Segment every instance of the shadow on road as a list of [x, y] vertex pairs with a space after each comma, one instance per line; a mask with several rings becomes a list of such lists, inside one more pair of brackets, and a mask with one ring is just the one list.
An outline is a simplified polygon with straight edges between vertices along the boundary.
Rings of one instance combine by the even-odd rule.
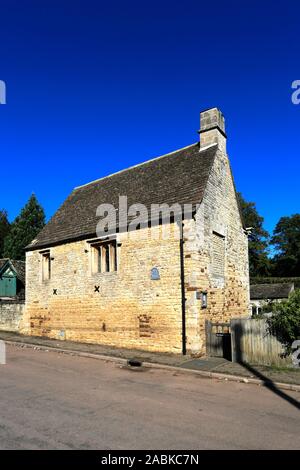
[[[285, 400], [295, 407], [300, 410], [300, 402], [295, 399], [276, 387], [273, 381], [254, 368], [254, 367], [243, 361], [243, 358], [241, 346], [241, 342], [237, 341], [235, 346], [236, 350], [236, 362], [237, 362], [259, 379], [263, 381], [265, 387], [277, 395], [281, 398]], [[237, 332], [236, 338], [242, 338], [242, 330], [239, 325], [236, 325]]]
[[281, 390], [277, 388], [273, 381], [271, 380], [253, 367], [243, 362], [239, 362], [243, 367], [249, 371], [258, 378], [264, 382], [264, 386], [288, 402], [295, 407], [300, 410], [300, 402], [290, 396]]

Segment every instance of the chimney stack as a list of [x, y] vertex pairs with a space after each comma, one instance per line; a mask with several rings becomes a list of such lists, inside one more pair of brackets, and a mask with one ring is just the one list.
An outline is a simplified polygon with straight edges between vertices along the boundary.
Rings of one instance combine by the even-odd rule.
[[223, 115], [218, 108], [211, 108], [200, 113], [200, 147], [201, 149], [207, 146], [214, 144], [218, 144], [220, 150], [226, 154], [226, 139], [227, 137], [225, 131], [225, 120]]

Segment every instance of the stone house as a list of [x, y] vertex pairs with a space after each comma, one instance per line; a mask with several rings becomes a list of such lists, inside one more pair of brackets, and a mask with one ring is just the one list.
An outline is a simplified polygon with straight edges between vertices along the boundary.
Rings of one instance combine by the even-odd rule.
[[258, 284], [250, 286], [250, 301], [252, 314], [253, 316], [257, 315], [261, 313], [263, 308], [267, 306], [271, 307], [272, 303], [276, 302], [280, 302], [288, 299], [290, 295], [295, 289], [294, 283], [273, 283], [269, 284]]
[[[206, 350], [205, 321], [224, 322], [235, 316], [249, 316], [248, 240], [241, 217], [226, 148], [225, 120], [222, 114], [216, 107], [200, 113], [200, 141], [181, 149], [76, 188], [37, 237], [27, 248], [26, 261], [26, 310], [22, 326], [23, 333], [54, 338], [154, 351], [204, 354]], [[105, 233], [98, 231], [99, 215], [98, 208], [101, 203], [118, 208], [116, 228]], [[120, 208], [120, 196], [126, 196], [127, 206], [131, 208], [125, 218], [125, 207]], [[146, 208], [142, 218], [132, 212], [132, 207]], [[153, 217], [151, 207], [156, 204], [161, 208], [158, 216]], [[169, 217], [165, 217], [166, 207], [176, 207]], [[178, 207], [182, 209], [188, 207], [183, 216], [178, 218]], [[141, 222], [132, 227], [137, 218]], [[168, 237], [163, 235], [168, 228]]]

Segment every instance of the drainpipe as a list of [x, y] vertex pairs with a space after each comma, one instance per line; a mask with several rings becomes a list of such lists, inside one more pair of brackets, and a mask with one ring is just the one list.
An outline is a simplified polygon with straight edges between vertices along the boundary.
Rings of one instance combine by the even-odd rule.
[[186, 356], [186, 307], [185, 288], [185, 284], [184, 261], [184, 246], [183, 231], [184, 223], [180, 221], [180, 263], [181, 283], [181, 287], [182, 309], [182, 354]]

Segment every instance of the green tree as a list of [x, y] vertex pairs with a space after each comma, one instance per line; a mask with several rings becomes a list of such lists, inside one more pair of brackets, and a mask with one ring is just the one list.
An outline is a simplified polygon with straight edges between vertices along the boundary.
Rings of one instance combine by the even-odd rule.
[[300, 339], [300, 290], [296, 289], [290, 296], [288, 300], [278, 303], [273, 303], [273, 313], [271, 317], [267, 319], [270, 332], [285, 346], [287, 353], [291, 352], [291, 348], [292, 344], [295, 340]]
[[10, 224], [8, 220], [7, 212], [4, 210], [0, 210], [0, 258], [3, 258], [4, 241], [5, 237], [9, 234], [10, 228]]
[[260, 276], [269, 276], [271, 269], [271, 262], [268, 256], [269, 233], [264, 229], [263, 224], [264, 220], [257, 210], [254, 202], [247, 202], [243, 197], [241, 193], [237, 193], [240, 206], [245, 227], [250, 228], [251, 226], [251, 232], [249, 235], [249, 269], [251, 277]]
[[9, 258], [22, 260], [25, 259], [25, 247], [32, 241], [45, 225], [45, 214], [43, 209], [37, 200], [36, 196], [32, 194], [27, 203], [11, 225], [11, 230], [4, 242], [4, 255]]
[[300, 276], [300, 214], [295, 214], [289, 217], [282, 217], [276, 225], [271, 242], [275, 247], [276, 253], [273, 259], [274, 266], [273, 273], [276, 276], [281, 276], [285, 277], [294, 276]]

